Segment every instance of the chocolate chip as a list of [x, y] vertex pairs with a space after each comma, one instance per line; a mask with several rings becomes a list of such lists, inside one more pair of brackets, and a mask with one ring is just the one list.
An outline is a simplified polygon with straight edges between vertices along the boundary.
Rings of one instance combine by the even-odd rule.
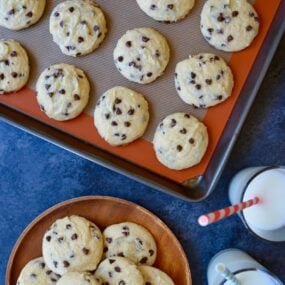
[[79, 101], [81, 99], [79, 95], [78, 94], [74, 94], [74, 99], [75, 101]]
[[200, 84], [196, 84], [195, 87], [198, 91], [199, 90], [201, 89], [201, 85]]
[[118, 123], [116, 121], [112, 121], [111, 124], [113, 126], [118, 126]]
[[64, 239], [63, 237], [59, 237], [58, 240], [59, 243], [61, 243], [65, 240]]
[[117, 104], [119, 104], [123, 101], [121, 99], [117, 98], [116, 98], [114, 103]]
[[186, 118], [190, 118], [190, 115], [189, 114], [185, 114], [184, 117]]
[[121, 140], [125, 140], [127, 137], [124, 133], [123, 135], [122, 133]]
[[100, 27], [98, 25], [94, 25], [93, 28], [94, 31], [96, 32], [100, 30]]
[[70, 263], [68, 261], [64, 260], [63, 263], [64, 268], [66, 268], [70, 266]]
[[212, 79], [206, 79], [205, 82], [209, 85], [213, 84], [212, 83]]
[[116, 261], [113, 259], [109, 259], [109, 263], [112, 264]]
[[132, 42], [131, 41], [127, 41], [126, 44], [127, 47], [131, 47], [132, 46]]
[[84, 38], [80, 36], [79, 38], [78, 36], [78, 43], [80, 43], [84, 42]]
[[8, 11], [8, 13], [6, 14], [11, 15], [15, 14], [15, 9], [10, 9], [12, 10]]
[[147, 73], [148, 78], [149, 77], [152, 77], [153, 73], [151, 72]]
[[233, 11], [232, 13], [232, 17], [237, 17], [239, 14], [239, 12], [237, 11]]
[[172, 4], [168, 4], [167, 7], [168, 9], [173, 10], [174, 9], [174, 5]]
[[53, 266], [54, 264], [55, 268], [57, 268], [58, 262], [57, 261], [53, 261]]
[[106, 240], [109, 244], [112, 243], [113, 239], [111, 238], [106, 238]]
[[71, 229], [72, 228], [71, 224], [67, 224], [66, 227], [66, 229]]
[[155, 255], [154, 254], [154, 250], [150, 249], [152, 250], [149, 250], [150, 257], [151, 256]]
[[207, 29], [210, 34], [212, 34], [214, 30], [213, 28], [209, 28]]
[[128, 115], [134, 115], [135, 111], [135, 110], [131, 108], [131, 109], [128, 110]]
[[191, 78], [194, 79], [196, 78], [196, 74], [193, 72], [191, 72]]
[[179, 131], [181, 134], [186, 134], [187, 132], [188, 131], [184, 128]]
[[33, 14], [31, 11], [27, 13], [26, 16], [30, 18], [34, 15]]
[[123, 62], [124, 58], [123, 56], [119, 56], [118, 59], [119, 62]]
[[119, 266], [115, 266], [117, 267], [114, 267], [114, 270], [117, 272], [121, 272], [121, 268]]
[[5, 75], [3, 74], [4, 73], [0, 74], [0, 80], [4, 80], [5, 79]]
[[60, 91], [59, 89], [59, 93], [63, 95], [66, 93], [65, 89], [61, 89]]
[[60, 13], [59, 15], [59, 12], [55, 12], [54, 15], [55, 17], [59, 17]]
[[116, 112], [117, 115], [121, 115], [122, 113], [121, 109], [119, 107], [118, 109], [117, 107]]
[[254, 28], [250, 25], [249, 24], [246, 28], [246, 32], [247, 30], [248, 32], [252, 30]]
[[49, 84], [45, 84], [46, 91], [47, 90], [52, 86]]
[[189, 141], [190, 144], [194, 144], [195, 142], [196, 141], [192, 138], [190, 138]]
[[223, 98], [222, 94], [221, 96], [220, 94], [218, 97], [217, 95], [217, 100], [221, 101]]
[[126, 127], [130, 127], [131, 125], [131, 123], [129, 122], [124, 122], [124, 124]]
[[219, 23], [220, 22], [223, 22], [225, 19], [222, 13], [220, 13], [217, 19]]
[[146, 263], [148, 259], [147, 257], [143, 257], [139, 262], [142, 264], [146, 264]]
[[11, 73], [11, 74], [13, 78], [17, 78], [18, 77], [18, 73], [14, 72]]
[[104, 247], [103, 251], [105, 254], [108, 250], [108, 247]]
[[82, 250], [85, 255], [88, 255], [90, 251], [89, 249], [85, 248], [82, 249]]
[[170, 126], [171, 128], [172, 126], [172, 128], [176, 126], [177, 122], [175, 119], [171, 119]]
[[69, 10], [72, 14], [74, 11], [74, 7], [70, 7]]
[[51, 239], [51, 236], [47, 236], [46, 239], [49, 243]]
[[17, 52], [16, 51], [12, 51], [10, 55], [12, 57], [16, 57], [17, 56]]
[[183, 150], [183, 147], [180, 145], [177, 145], [177, 149], [179, 153], [180, 152]]
[[229, 35], [227, 38], [228, 42], [230, 42], [234, 39], [232, 35]]
[[110, 113], [106, 114], [105, 113], [105, 118], [108, 120], [110, 117]]
[[71, 240], [76, 240], [78, 237], [79, 236], [75, 233], [71, 236]]
[[156, 50], [155, 55], [156, 57], [160, 57], [160, 53], [159, 50]]
[[120, 280], [118, 284], [119, 285], [126, 285], [126, 282], [122, 280]]
[[144, 42], [148, 42], [150, 39], [148, 37], [144, 36], [142, 38], [143, 43]]

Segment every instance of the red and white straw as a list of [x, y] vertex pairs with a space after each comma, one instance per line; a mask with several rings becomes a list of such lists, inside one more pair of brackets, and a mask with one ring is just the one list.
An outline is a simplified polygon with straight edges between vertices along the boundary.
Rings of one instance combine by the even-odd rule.
[[221, 220], [239, 212], [254, 205], [258, 204], [261, 202], [260, 198], [256, 197], [255, 198], [237, 205], [235, 205], [222, 209], [216, 211], [212, 213], [206, 214], [208, 215], [203, 215], [199, 217], [198, 221], [201, 226], [206, 226]]

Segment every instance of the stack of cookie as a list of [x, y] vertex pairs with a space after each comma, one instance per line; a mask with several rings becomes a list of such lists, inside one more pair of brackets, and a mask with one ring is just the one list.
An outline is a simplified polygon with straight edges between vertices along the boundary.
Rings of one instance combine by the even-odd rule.
[[[103, 12], [93, 0], [65, 0], [56, 6], [51, 13], [49, 29], [54, 41], [59, 47], [63, 54], [73, 57], [80, 57], [95, 51], [103, 41], [107, 33], [107, 23]], [[175, 84], [178, 95], [185, 103], [196, 108], [210, 108], [222, 103], [231, 96], [234, 85], [233, 73], [222, 57], [211, 53], [200, 53], [178, 63], [174, 72]], [[94, 124], [100, 136], [112, 146], [120, 146], [129, 144], [143, 136], [147, 128], [150, 118], [148, 102], [142, 94], [123, 86], [114, 86], [100, 97], [94, 111]], [[258, 34], [259, 26], [259, 18], [252, 5], [245, 0], [207, 0], [201, 12], [200, 28], [205, 40], [216, 49], [228, 52], [236, 52], [247, 48]], [[113, 52], [113, 60], [118, 71], [129, 81], [141, 84], [150, 84], [162, 76], [167, 67], [171, 57], [171, 52], [167, 39], [159, 32], [151, 28], [141, 27], [127, 31], [118, 41]], [[60, 63], [51, 66], [42, 72], [36, 84], [37, 100], [41, 109], [49, 118], [60, 121], [68, 121], [80, 115], [88, 104], [90, 92], [90, 83], [83, 71], [72, 65]], [[168, 168], [180, 170], [197, 165], [203, 158], [207, 150], [209, 139], [206, 126], [190, 114], [175, 113], [168, 116], [159, 124], [154, 135], [154, 150], [159, 161]], [[17, 91], [27, 83], [29, 76], [29, 59], [23, 47], [13, 40], [0, 40], [0, 94]], [[45, 7], [45, 0], [13, 0], [0, 2], [0, 25], [10, 29], [18, 30], [29, 27], [40, 19]], [[196, 0], [137, 0], [138, 7], [147, 15], [157, 21], [170, 24], [184, 19], [194, 6]]]
[[109, 226], [102, 233], [98, 227], [90, 221], [80, 216], [71, 216], [56, 220], [46, 232], [43, 238], [42, 248], [43, 256], [30, 261], [22, 270], [18, 279], [17, 285], [89, 285], [143, 285], [147, 284], [158, 285], [175, 285], [170, 277], [165, 273], [153, 266], [156, 260], [157, 254], [157, 248], [155, 240], [149, 231], [140, 225], [130, 222], [126, 222]]

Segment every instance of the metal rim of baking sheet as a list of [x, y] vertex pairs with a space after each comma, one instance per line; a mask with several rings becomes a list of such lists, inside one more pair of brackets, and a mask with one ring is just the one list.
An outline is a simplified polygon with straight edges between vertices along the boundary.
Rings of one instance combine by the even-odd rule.
[[63, 132], [15, 110], [0, 103], [0, 119], [14, 126], [67, 150], [107, 168], [143, 183], [149, 186], [187, 201], [194, 202], [200, 202], [207, 198], [213, 191], [220, 177], [250, 109], [280, 41], [285, 29], [285, 22], [283, 18], [285, 13], [285, 0], [283, 0], [275, 17], [261, 49], [259, 52], [250, 74], [236, 104], [221, 138], [204, 175], [186, 181], [182, 184], [179, 184], [125, 160]]

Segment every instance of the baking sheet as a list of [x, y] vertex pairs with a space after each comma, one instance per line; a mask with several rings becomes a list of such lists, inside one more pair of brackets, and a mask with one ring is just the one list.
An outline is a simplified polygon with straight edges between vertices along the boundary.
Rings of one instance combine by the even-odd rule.
[[[5, 95], [0, 97], [1, 101], [36, 118], [54, 126], [84, 140], [162, 175], [177, 181], [182, 182], [192, 177], [202, 175], [206, 169], [236, 100], [265, 37], [267, 31], [278, 7], [280, 0], [273, 0], [269, 8], [263, 10], [266, 0], [257, 0], [256, 6], [262, 22], [260, 34], [252, 46], [243, 52], [232, 54], [218, 51], [209, 46], [202, 36], [199, 27], [199, 17], [204, 1], [198, 0], [195, 7], [187, 18], [181, 22], [174, 24], [165, 24], [156, 22], [144, 14], [137, 5], [135, 0], [97, 1], [107, 16], [109, 32], [101, 47], [90, 55], [78, 58], [73, 58], [63, 55], [57, 45], [52, 42], [52, 38], [48, 30], [48, 23], [52, 8], [60, 2], [56, 1], [49, 1], [43, 18], [40, 23], [27, 30], [15, 32], [0, 28], [1, 38], [12, 38], [21, 42], [28, 50], [31, 60], [32, 71], [29, 86], [33, 90], [39, 73], [51, 64], [64, 62], [74, 64], [86, 72], [92, 83], [92, 96], [85, 114], [78, 119], [69, 122], [59, 123], [48, 119], [40, 112], [35, 100], [34, 93], [29, 90], [25, 89], [17, 94]], [[122, 148], [115, 148], [109, 146], [101, 140], [93, 125], [92, 118], [96, 100], [107, 90], [116, 85], [122, 85], [138, 91], [145, 95], [151, 105], [151, 122], [143, 140]], [[223, 104], [210, 110], [197, 110], [185, 104], [177, 95], [174, 84], [174, 71], [176, 63], [192, 54], [201, 52], [212, 52], [220, 55], [228, 61], [234, 72], [236, 84], [232, 98]], [[151, 142], [156, 125], [166, 116], [177, 111], [190, 112], [201, 119], [208, 125], [211, 141], [207, 154], [201, 164], [194, 168], [178, 172], [170, 170], [159, 164], [152, 149]], [[166, 36], [170, 44], [172, 52], [171, 60], [163, 77], [151, 84], [144, 86], [130, 82], [123, 78], [114, 65], [112, 53], [118, 39], [128, 30], [136, 27], [152, 27], [159, 31]], [[84, 130], [79, 130], [82, 126]]]

